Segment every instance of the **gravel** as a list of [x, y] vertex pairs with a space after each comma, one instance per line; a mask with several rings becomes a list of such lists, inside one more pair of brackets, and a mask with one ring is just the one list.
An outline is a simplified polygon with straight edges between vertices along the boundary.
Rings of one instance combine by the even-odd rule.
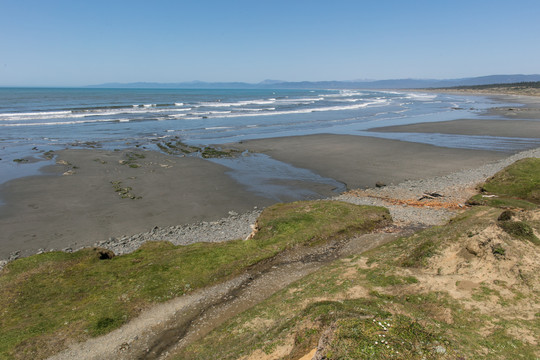
[[[417, 199], [424, 193], [436, 192], [444, 196], [444, 201], [451, 201], [462, 204], [472, 193], [474, 187], [505, 167], [520, 159], [528, 157], [535, 157], [540, 158], [540, 148], [521, 152], [499, 161], [486, 164], [478, 168], [464, 170], [444, 176], [418, 180], [412, 180], [401, 183], [380, 188], [369, 189], [362, 191], [363, 196], [354, 195], [347, 193], [335, 197], [331, 199], [362, 205], [373, 205], [387, 207], [390, 211], [395, 223], [401, 226], [423, 227], [444, 224], [459, 211], [442, 208], [418, 207], [403, 205], [394, 205], [380, 198], [402, 199], [400, 200]], [[117, 255], [127, 254], [136, 250], [146, 241], [169, 241], [176, 245], [186, 245], [198, 242], [220, 242], [238, 239], [244, 239], [250, 235], [261, 210], [256, 210], [242, 214], [238, 214], [231, 211], [228, 217], [212, 222], [206, 222], [161, 228], [156, 227], [147, 232], [119, 238], [110, 238], [104, 241], [97, 242], [94, 246], [111, 250]], [[19, 257], [18, 253], [12, 253], [9, 259], [0, 260], [0, 270], [9, 262]], [[66, 248], [62, 251], [72, 252], [79, 249]]]
[[499, 171], [520, 159], [531, 157], [540, 158], [540, 147], [532, 150], [527, 150], [498, 161], [489, 163], [477, 168], [464, 170], [443, 176], [417, 180], [410, 180], [399, 184], [362, 191], [366, 196], [358, 196], [346, 193], [333, 198], [333, 199], [361, 205], [369, 205], [384, 206], [389, 209], [395, 222], [405, 225], [421, 226], [441, 225], [457, 214], [458, 210], [453, 210], [441, 208], [417, 207], [392, 204], [380, 198], [387, 198], [405, 200], [418, 199], [425, 193], [438, 193], [444, 196], [442, 202], [450, 202], [464, 205], [464, 203], [474, 192], [475, 187]]
[[254, 224], [262, 211], [257, 210], [241, 214], [231, 211], [228, 217], [212, 222], [205, 222], [160, 228], [154, 227], [151, 231], [130, 236], [124, 236], [120, 238], [109, 238], [109, 240], [99, 242], [94, 245], [111, 250], [117, 255], [127, 254], [136, 250], [145, 242], [150, 241], [168, 241], [175, 245], [187, 245], [199, 242], [221, 242], [238, 239], [245, 239], [252, 233]]

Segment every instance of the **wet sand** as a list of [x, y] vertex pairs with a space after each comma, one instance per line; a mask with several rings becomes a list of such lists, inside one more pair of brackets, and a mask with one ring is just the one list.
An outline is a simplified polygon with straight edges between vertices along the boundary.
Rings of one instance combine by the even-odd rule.
[[[0, 186], [0, 196], [6, 205], [0, 206], [0, 259], [6, 258], [15, 251], [21, 251], [21, 255], [29, 255], [40, 250], [76, 248], [116, 237], [148, 231], [156, 226], [161, 227], [216, 220], [227, 217], [230, 211], [240, 213], [267, 206], [277, 201], [256, 195], [227, 175], [228, 168], [203, 159], [170, 156], [155, 152], [87, 150], [72, 150], [57, 152], [57, 165], [47, 168], [48, 175], [28, 177], [14, 180]], [[444, 175], [460, 169], [473, 167], [508, 156], [497, 152], [440, 148], [428, 145], [366, 137], [341, 135], [312, 135], [247, 141], [234, 147], [267, 154], [276, 159], [346, 183], [349, 189], [356, 188], [374, 187], [376, 182], [397, 183], [405, 180]], [[321, 197], [332, 196], [331, 187], [323, 184], [300, 182], [291, 182], [293, 186], [317, 192]], [[139, 158], [132, 153], [139, 154], [145, 158]]]
[[499, 152], [444, 148], [423, 144], [360, 136], [346, 135], [321, 134], [313, 135], [253, 140], [228, 145], [237, 148], [266, 154], [275, 159], [286, 162], [298, 167], [310, 169], [323, 176], [335, 179], [346, 184], [349, 189], [374, 187], [377, 181], [387, 184], [395, 184], [412, 179], [418, 179], [449, 174], [458, 170], [476, 167], [490, 161], [496, 161], [509, 155]]
[[[47, 175], [21, 178], [0, 185], [0, 199], [5, 203], [0, 206], [0, 260], [8, 258], [11, 253], [19, 251], [22, 256], [34, 253], [40, 250], [77, 248], [115, 237], [149, 231], [156, 226], [162, 227], [217, 220], [228, 216], [230, 211], [241, 213], [270, 205], [277, 201], [254, 194], [226, 174], [230, 169], [216, 163], [198, 158], [170, 156], [155, 152], [134, 152], [144, 155], [140, 157], [129, 154], [133, 151], [72, 150], [56, 152], [58, 164], [47, 168]], [[395, 184], [408, 180], [429, 178], [449, 174], [459, 170], [474, 168], [510, 156], [500, 152], [444, 148], [423, 144], [361, 136], [322, 134], [246, 141], [227, 145], [238, 149], [267, 154], [275, 159], [344, 183], [348, 189], [374, 187], [376, 183]], [[540, 121], [528, 121], [523, 119], [499, 120], [490, 119], [460, 120], [379, 128], [371, 131], [437, 132], [452, 134], [483, 135], [540, 138]], [[334, 195], [330, 186], [324, 184], [290, 181], [288, 185], [318, 193], [322, 197]], [[525, 105], [519, 112], [540, 120], [540, 111], [527, 109], [534, 108], [540, 100], [523, 97]], [[503, 107], [492, 111], [499, 116], [518, 112]], [[124, 191], [126, 198], [119, 196]], [[291, 201], [284, 197], [281, 201]]]
[[[58, 151], [57, 161], [61, 163], [45, 169], [48, 175], [27, 177], [14, 180], [0, 186], [0, 196], [5, 203], [0, 209], [0, 259], [7, 258], [12, 252], [20, 250], [22, 255], [32, 254], [42, 248], [47, 250], [52, 249], [76, 248], [114, 237], [148, 231], [153, 228], [204, 221], [212, 221], [228, 216], [229, 211], [240, 213], [269, 205], [273, 202], [248, 192], [225, 173], [227, 168], [202, 159], [167, 156], [156, 152], [136, 152], [144, 155], [144, 159], [138, 158], [130, 163], [126, 156], [131, 151], [75, 150]], [[127, 191], [123, 198], [114, 190]], [[128, 162], [120, 165], [120, 161]]]
[[398, 132], [455, 134], [466, 135], [486, 135], [500, 137], [535, 138], [540, 138], [540, 121], [536, 120], [497, 120], [483, 119], [479, 120], [475, 119], [463, 119], [459, 120], [424, 123], [374, 128], [367, 130], [374, 132]]

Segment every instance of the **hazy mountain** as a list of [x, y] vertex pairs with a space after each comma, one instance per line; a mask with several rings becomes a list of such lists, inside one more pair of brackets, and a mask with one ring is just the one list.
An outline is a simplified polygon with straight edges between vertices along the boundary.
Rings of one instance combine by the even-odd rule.
[[87, 86], [93, 88], [159, 88], [170, 89], [174, 88], [201, 89], [307, 89], [393, 89], [416, 88], [432, 88], [495, 84], [540, 81], [540, 75], [536, 74], [532, 75], [525, 75], [518, 74], [514, 75], [495, 75], [478, 77], [454, 79], [397, 79], [362, 81], [314, 81], [290, 82], [278, 80], [267, 80], [257, 83], [231, 82], [205, 82], [199, 81], [172, 83], [141, 82], [127, 83], [109, 83]]

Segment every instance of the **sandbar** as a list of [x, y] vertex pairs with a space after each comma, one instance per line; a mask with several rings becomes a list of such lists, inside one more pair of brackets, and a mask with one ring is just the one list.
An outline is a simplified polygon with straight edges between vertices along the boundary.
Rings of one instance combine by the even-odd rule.
[[320, 134], [277, 138], [261, 139], [245, 141], [227, 145], [243, 150], [267, 154], [273, 158], [293, 165], [297, 167], [310, 169], [322, 176], [332, 178], [346, 184], [349, 189], [374, 187], [377, 181], [387, 184], [395, 184], [408, 180], [439, 176], [445, 175], [460, 170], [480, 166], [490, 161], [494, 161], [507, 157], [508, 154], [492, 151], [459, 149], [438, 147], [424, 144], [362, 136], [348, 135]]
[[534, 120], [512, 120], [508, 119], [504, 120], [482, 119], [461, 119], [457, 120], [436, 122], [429, 122], [413, 124], [392, 126], [372, 128], [367, 131], [374, 132], [400, 132], [423, 133], [437, 133], [448, 134], [471, 135], [484, 135], [500, 137], [533, 138], [540, 138], [540, 121]]

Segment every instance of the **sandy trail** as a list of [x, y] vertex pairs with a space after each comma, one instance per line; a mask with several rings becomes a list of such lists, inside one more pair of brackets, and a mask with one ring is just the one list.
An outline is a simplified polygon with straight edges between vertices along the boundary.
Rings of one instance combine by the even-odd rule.
[[223, 283], [209, 287], [155, 306], [145, 311], [138, 317], [122, 327], [106, 335], [91, 339], [85, 342], [74, 344], [64, 351], [50, 358], [55, 360], [68, 359], [102, 359], [106, 358], [123, 359], [165, 359], [189, 344], [201, 338], [229, 319], [262, 301], [283, 288], [320, 268], [324, 265], [338, 258], [363, 252], [396, 238], [397, 233], [380, 232], [361, 236], [344, 241], [327, 244], [318, 247], [294, 249], [284, 253], [269, 261], [257, 265], [243, 274]]

